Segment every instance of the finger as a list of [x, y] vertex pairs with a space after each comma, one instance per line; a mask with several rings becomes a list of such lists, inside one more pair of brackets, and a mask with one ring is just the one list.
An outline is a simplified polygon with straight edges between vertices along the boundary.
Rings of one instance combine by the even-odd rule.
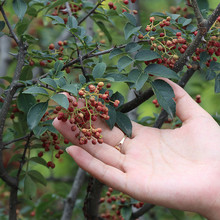
[[126, 187], [126, 174], [123, 172], [114, 167], [110, 166], [95, 158], [86, 151], [83, 149], [77, 146], [72, 146], [68, 148], [67, 147], [67, 151], [70, 155], [81, 168], [85, 170], [93, 176], [98, 179], [102, 182], [109, 186], [110, 186], [117, 190], [122, 191], [124, 187], [125, 185]]
[[176, 114], [180, 119], [183, 122], [185, 122], [199, 116], [210, 117], [210, 115], [201, 107], [195, 102], [185, 90], [175, 83], [167, 79], [163, 79], [165, 78], [161, 79], [165, 81], [173, 88], [175, 94], [176, 108]]

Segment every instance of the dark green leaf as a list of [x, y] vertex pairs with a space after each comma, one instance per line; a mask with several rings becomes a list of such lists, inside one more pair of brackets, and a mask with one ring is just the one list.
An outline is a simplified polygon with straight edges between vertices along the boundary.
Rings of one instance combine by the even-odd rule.
[[84, 75], [79, 75], [79, 80], [82, 85], [86, 83], [86, 79]]
[[209, 9], [209, 4], [208, 0], [199, 0], [198, 3], [200, 10], [204, 9], [208, 11]]
[[105, 72], [106, 70], [106, 64], [103, 62], [97, 64], [96, 65], [93, 69], [92, 74], [94, 78], [101, 78]]
[[211, 61], [210, 64], [210, 68], [214, 71], [220, 71], [220, 63], [215, 61]]
[[181, 24], [183, 25], [181, 26], [186, 26], [191, 23], [192, 19], [187, 19], [183, 17], [179, 17], [178, 19], [178, 23]]
[[150, 14], [152, 15], [150, 16], [156, 16], [160, 17], [165, 18], [168, 16], [163, 13], [159, 12], [154, 12]]
[[128, 80], [127, 76], [126, 76], [122, 74], [114, 73], [110, 73], [106, 75], [107, 80], [108, 79], [112, 79], [110, 80], [114, 82], [115, 81], [127, 82], [131, 80]]
[[118, 107], [120, 107], [123, 103], [124, 105], [124, 97], [121, 93], [117, 92], [115, 93], [111, 96], [111, 100], [113, 101], [118, 100], [120, 101], [120, 103]]
[[119, 128], [129, 137], [131, 137], [132, 133], [132, 125], [131, 121], [126, 114], [120, 112], [116, 112], [116, 123]]
[[124, 52], [120, 49], [116, 48], [117, 49], [114, 49], [110, 52], [109, 57], [109, 59], [111, 59], [116, 56], [123, 53]]
[[123, 206], [121, 209], [121, 214], [124, 219], [130, 219], [130, 218], [132, 214], [132, 210], [131, 206]]
[[21, 73], [20, 78], [20, 80], [24, 81], [31, 80], [33, 78], [32, 67], [28, 66], [24, 66]]
[[99, 21], [96, 22], [96, 23], [99, 27], [104, 33], [108, 39], [109, 43], [113, 42], [112, 41], [112, 39], [111, 35], [106, 27], [103, 22]]
[[220, 93], [220, 74], [218, 74], [215, 80], [215, 93]]
[[209, 68], [203, 72], [205, 72], [206, 81], [207, 80], [213, 80], [216, 76], [215, 70], [214, 72], [211, 68]]
[[28, 113], [29, 110], [32, 106], [36, 104], [36, 101], [33, 95], [20, 93], [17, 99], [17, 105], [19, 110], [24, 112], [27, 113]]
[[166, 112], [173, 118], [175, 114], [176, 110], [176, 105], [174, 101], [175, 94], [172, 88], [169, 84], [162, 80], [154, 80], [156, 81], [152, 82], [152, 87], [159, 103]]
[[69, 107], [69, 102], [66, 96], [67, 95], [61, 94], [56, 94], [52, 96], [51, 99], [55, 101], [55, 102], [61, 106], [66, 109]]
[[17, 34], [20, 36], [24, 34], [27, 29], [29, 25], [31, 20], [27, 18], [24, 18], [23, 20], [18, 23], [16, 27], [17, 31]]
[[54, 69], [56, 70], [56, 74], [57, 73], [63, 69], [64, 65], [65, 64], [61, 61], [57, 61], [54, 65]]
[[62, 90], [72, 93], [75, 97], [76, 96], [78, 95], [77, 90], [77, 85], [75, 84], [67, 84], [63, 86], [59, 89], [63, 89]]
[[156, 59], [161, 57], [159, 54], [151, 50], [145, 49], [146, 50], [141, 50], [136, 54], [135, 59], [135, 60], [140, 61], [148, 61]]
[[177, 72], [175, 72], [169, 68], [168, 68], [163, 65], [155, 64], [151, 64], [149, 65], [145, 68], [144, 72], [150, 74], [157, 76], [159, 76], [167, 78], [175, 79], [179, 79], [179, 76], [175, 73]]
[[132, 35], [139, 31], [141, 28], [141, 26], [139, 26], [137, 27], [128, 22], [125, 26], [124, 31], [126, 41], [131, 35]]
[[54, 9], [54, 8], [63, 4], [69, 1], [70, 0], [58, 0], [54, 2], [52, 4], [52, 1], [47, 10], [47, 13], [50, 9]]
[[52, 87], [56, 89], [57, 88], [57, 84], [56, 83], [53, 79], [49, 78], [44, 78], [39, 80], [41, 81], [41, 82]]
[[135, 52], [143, 47], [141, 46], [143, 45], [140, 45], [134, 42], [130, 42], [132, 43], [128, 43], [125, 48], [125, 51], [131, 53]]
[[27, 5], [25, 1], [23, 0], [13, 0], [13, 8], [15, 12], [15, 13], [20, 19], [24, 19], [23, 18], [25, 14], [27, 9]]
[[71, 28], [76, 29], [78, 27], [78, 23], [75, 17], [73, 16], [69, 16], [68, 19], [66, 26], [70, 29], [73, 29]]
[[25, 175], [24, 182], [24, 194], [30, 199], [31, 199], [35, 196], [36, 192], [36, 185], [35, 183], [29, 175]]
[[45, 113], [47, 109], [48, 105], [48, 102], [41, 102], [43, 103], [38, 103], [31, 107], [27, 115], [27, 123], [30, 129], [33, 130], [38, 124]]
[[210, 58], [210, 55], [205, 51], [203, 52], [201, 52], [200, 55], [200, 67], [201, 69], [205, 67], [206, 65], [207, 60], [211, 59]]
[[120, 58], [117, 65], [119, 72], [120, 72], [125, 68], [131, 64], [133, 63], [133, 61], [130, 57], [126, 56], [124, 56]]
[[107, 106], [109, 110], [108, 114], [110, 117], [110, 119], [108, 120], [106, 120], [106, 122], [111, 130], [112, 130], [116, 122], [116, 112], [114, 107], [110, 105]]
[[2, 31], [3, 30], [5, 26], [5, 22], [4, 21], [0, 21], [0, 31]]
[[41, 138], [39, 137], [46, 132], [48, 130], [47, 127], [37, 126], [33, 129], [34, 134], [37, 138]]
[[48, 167], [47, 166], [47, 162], [41, 157], [33, 157], [29, 159], [29, 160], [41, 165]]
[[21, 161], [22, 157], [22, 154], [14, 154], [10, 159], [8, 163], [14, 162], [17, 161]]
[[130, 22], [134, 27], [135, 25], [136, 27], [137, 23], [135, 16], [134, 16], [131, 14], [127, 12], [124, 12], [123, 14]]
[[44, 89], [40, 87], [34, 86], [29, 88], [22, 93], [27, 94], [35, 94], [48, 95], [48, 92]]
[[133, 81], [134, 83], [130, 85], [130, 88], [135, 88], [138, 92], [141, 89], [147, 80], [149, 75], [145, 72], [143, 72], [137, 69], [134, 69], [129, 73], [128, 78], [128, 79]]
[[47, 182], [43, 175], [39, 172], [35, 170], [31, 170], [27, 172], [29, 173], [28, 174], [34, 182], [37, 182], [45, 186], [47, 185]]
[[178, 220], [185, 220], [185, 216], [184, 212], [179, 210], [169, 209], [169, 210], [174, 217]]

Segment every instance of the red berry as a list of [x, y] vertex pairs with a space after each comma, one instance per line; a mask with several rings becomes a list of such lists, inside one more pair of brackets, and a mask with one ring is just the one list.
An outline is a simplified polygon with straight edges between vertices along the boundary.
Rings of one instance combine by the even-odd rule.
[[123, 3], [127, 5], [128, 3], [129, 5], [129, 1], [127, 0], [123, 0]]
[[38, 153], [38, 157], [42, 157], [43, 156], [43, 152], [42, 151]]
[[47, 65], [46, 64], [44, 61], [40, 61], [40, 65], [43, 66]]
[[52, 50], [55, 48], [54, 44], [52, 42], [49, 46], [49, 49]]
[[63, 41], [58, 41], [58, 45], [60, 46], [63, 46]]

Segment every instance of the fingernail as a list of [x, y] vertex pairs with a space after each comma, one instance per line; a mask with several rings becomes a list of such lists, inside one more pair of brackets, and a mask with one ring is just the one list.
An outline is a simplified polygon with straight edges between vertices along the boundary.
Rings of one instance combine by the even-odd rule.
[[67, 147], [66, 150], [66, 151], [69, 155], [70, 149], [70, 147]]

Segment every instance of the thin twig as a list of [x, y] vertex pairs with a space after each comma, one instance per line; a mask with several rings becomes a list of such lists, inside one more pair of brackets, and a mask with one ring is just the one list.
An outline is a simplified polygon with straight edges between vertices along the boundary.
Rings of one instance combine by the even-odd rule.
[[6, 23], [6, 25], [7, 25], [9, 30], [11, 34], [13, 39], [14, 39], [18, 46], [20, 42], [18, 38], [12, 28], [11, 24], [10, 24], [3, 8], [1, 4], [0, 6], [0, 10]]
[[29, 137], [29, 133], [28, 135], [26, 135], [22, 137], [15, 139], [6, 143], [3, 143], [3, 145], [4, 147], [11, 144], [19, 141], [24, 140]]
[[98, 7], [102, 4], [102, 2], [106, 1], [104, 0], [100, 0], [96, 5], [90, 12], [86, 14], [86, 16], [81, 19], [78, 23], [79, 26], [83, 21], [85, 21], [90, 15], [91, 17], [91, 13], [92, 15]]

